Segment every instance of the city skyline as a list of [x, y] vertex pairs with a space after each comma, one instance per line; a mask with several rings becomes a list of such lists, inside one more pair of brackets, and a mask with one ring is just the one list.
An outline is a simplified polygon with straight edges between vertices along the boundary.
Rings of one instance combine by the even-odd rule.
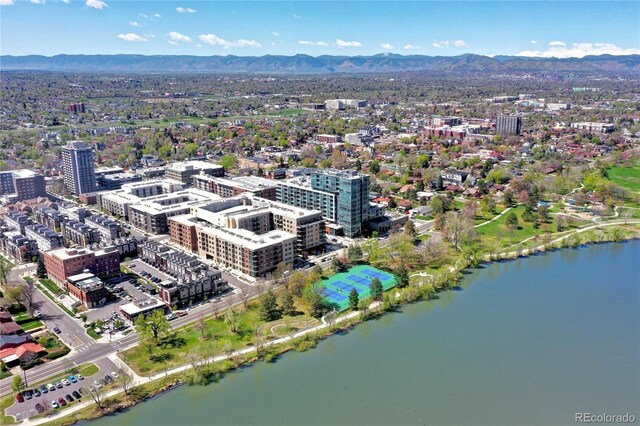
[[[640, 45], [637, 35], [640, 7], [636, 2], [382, 2], [223, 2], [187, 1], [137, 2], [81, 0], [0, 0], [2, 30], [0, 46], [3, 55], [22, 55], [37, 54], [49, 56], [60, 54], [231, 55], [247, 56], [308, 54], [313, 56], [328, 55], [370, 55], [384, 53], [454, 56], [466, 53], [488, 55], [515, 55], [537, 57], [579, 57], [602, 54], [640, 54]], [[612, 31], [602, 21], [603, 16], [615, 23], [619, 31]]]

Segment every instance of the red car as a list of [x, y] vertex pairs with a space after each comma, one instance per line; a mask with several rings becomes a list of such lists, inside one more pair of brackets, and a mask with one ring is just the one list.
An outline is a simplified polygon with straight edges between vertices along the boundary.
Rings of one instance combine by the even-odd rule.
[[58, 400], [59, 404], [62, 406], [66, 406], [67, 404], [67, 403], [64, 398], [60, 397]]
[[20, 393], [19, 392], [16, 396], [16, 400], [19, 404], [20, 403], [24, 402], [24, 398], [22, 394]]

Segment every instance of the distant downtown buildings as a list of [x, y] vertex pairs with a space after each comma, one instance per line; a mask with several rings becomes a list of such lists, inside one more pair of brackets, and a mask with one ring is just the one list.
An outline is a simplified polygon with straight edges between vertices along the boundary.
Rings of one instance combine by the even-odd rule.
[[65, 185], [70, 192], [77, 196], [82, 194], [91, 193], [96, 191], [96, 181], [93, 148], [91, 146], [81, 141], [70, 141], [62, 149], [62, 160]]

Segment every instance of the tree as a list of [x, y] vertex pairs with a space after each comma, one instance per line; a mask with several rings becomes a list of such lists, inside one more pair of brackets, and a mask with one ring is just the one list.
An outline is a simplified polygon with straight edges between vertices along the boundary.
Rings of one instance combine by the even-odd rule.
[[319, 318], [326, 312], [327, 308], [323, 298], [324, 288], [320, 283], [314, 283], [306, 289], [304, 297], [307, 302], [309, 306], [309, 314], [315, 318]]
[[26, 308], [29, 313], [32, 313], [33, 309], [33, 301], [35, 294], [36, 288], [34, 283], [32, 279], [27, 279], [24, 284], [20, 286], [20, 298], [21, 302]]
[[373, 300], [380, 301], [382, 298], [384, 290], [381, 282], [378, 278], [374, 278], [371, 282], [369, 288], [370, 286], [370, 291], [371, 297]]
[[156, 344], [158, 343], [160, 338], [164, 337], [168, 332], [170, 328], [170, 324], [164, 314], [161, 310], [157, 310], [148, 315], [141, 315], [136, 319], [135, 324], [137, 329], [140, 333], [143, 340], [148, 340]]
[[370, 162], [369, 167], [369, 172], [373, 174], [378, 174], [380, 171], [380, 163], [376, 160], [374, 160]]
[[265, 294], [260, 297], [259, 315], [261, 319], [268, 322], [273, 321], [281, 317], [281, 313], [279, 307], [278, 307], [276, 298], [274, 294], [270, 288]]
[[474, 222], [467, 218], [465, 218], [457, 212], [448, 212], [446, 215], [446, 221], [442, 231], [446, 240], [452, 243], [457, 252], [462, 251], [462, 244], [468, 242], [475, 234]]
[[512, 212], [508, 214], [506, 218], [505, 223], [508, 229], [512, 231], [516, 230], [519, 226], [519, 222], [517, 217], [515, 213]]
[[333, 257], [331, 265], [332, 265], [332, 269], [337, 273], [343, 272], [347, 270], [347, 266], [345, 265], [343, 261], [336, 257]]
[[41, 257], [38, 260], [38, 264], [36, 274], [39, 279], [47, 278], [47, 271], [44, 263]]
[[316, 274], [321, 277], [323, 274], [323, 270], [321, 266], [320, 265], [316, 265], [312, 268], [312, 272]]
[[349, 294], [348, 300], [349, 302], [349, 308], [352, 310], [357, 310], [358, 308], [359, 299], [359, 295], [356, 289], [352, 288]]
[[306, 275], [301, 271], [294, 271], [289, 277], [286, 287], [290, 292], [299, 297], [303, 296], [303, 292], [306, 285]]
[[414, 222], [410, 220], [408, 220], [404, 226], [404, 230], [405, 234], [409, 236], [414, 240], [417, 236], [417, 231]]
[[547, 222], [550, 220], [549, 211], [549, 207], [546, 205], [540, 205], [538, 208], [538, 221], [541, 222]]
[[227, 170], [232, 168], [236, 165], [236, 161], [237, 161], [236, 157], [230, 154], [226, 154], [220, 158], [219, 163], [222, 166]]
[[361, 260], [363, 255], [363, 253], [361, 247], [357, 244], [352, 244], [348, 249], [348, 259], [351, 264], [355, 263]]
[[123, 390], [123, 391], [127, 396], [129, 394], [133, 381], [133, 377], [125, 371], [124, 372], [122, 369], [118, 371], [118, 376], [117, 381]]
[[510, 189], [506, 189], [503, 195], [503, 200], [506, 206], [508, 207], [512, 206], [515, 202], [515, 197], [513, 191]]
[[206, 335], [207, 328], [206, 323], [203, 312], [202, 311], [199, 315], [198, 320], [196, 326], [200, 331], [201, 334], [201, 338], [204, 339]]
[[283, 315], [293, 315], [295, 312], [295, 307], [293, 295], [287, 291], [283, 291], [280, 297], [280, 308]]
[[239, 326], [239, 319], [238, 314], [235, 309], [231, 306], [226, 312], [225, 317], [225, 321], [229, 327], [230, 331], [230, 332], [234, 334], [238, 332]]
[[17, 393], [22, 391], [25, 387], [22, 377], [18, 375], [19, 376], [14, 376], [12, 384], [12, 387], [13, 391], [17, 392]]
[[400, 265], [396, 270], [395, 272], [396, 280], [398, 288], [403, 288], [408, 286], [409, 284], [409, 277], [408, 272], [404, 265]]
[[3, 286], [7, 284], [7, 274], [10, 269], [10, 268], [9, 264], [4, 261], [5, 260], [0, 259], [0, 285], [4, 285]]
[[98, 407], [98, 408], [102, 410], [105, 406], [104, 401], [105, 396], [104, 387], [100, 387], [100, 388], [93, 386], [88, 386], [87, 388], [89, 394], [91, 398]]

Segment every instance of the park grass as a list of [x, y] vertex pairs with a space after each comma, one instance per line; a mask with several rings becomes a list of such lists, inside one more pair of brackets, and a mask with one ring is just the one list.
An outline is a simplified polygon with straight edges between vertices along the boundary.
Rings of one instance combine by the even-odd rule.
[[288, 117], [303, 114], [308, 114], [311, 112], [302, 109], [292, 108], [288, 108], [268, 113], [267, 114], [267, 115], [272, 116], [279, 116]]
[[10, 407], [15, 401], [15, 397], [13, 393], [12, 394], [0, 400], [0, 411], [3, 415], [0, 415], [0, 424], [3, 425], [15, 424], [14, 417], [5, 415], [6, 409]]
[[[523, 220], [521, 216], [525, 209], [525, 206], [518, 206], [496, 220], [487, 224], [476, 228], [477, 232], [486, 238], [496, 238], [502, 247], [506, 247], [535, 236], [554, 231], [556, 227], [551, 223], [541, 223], [538, 229], [533, 228], [533, 224]], [[506, 225], [506, 220], [510, 213], [514, 213], [518, 217], [519, 225], [518, 229], [511, 231]]]
[[608, 169], [608, 173], [609, 179], [618, 185], [629, 189], [635, 192], [640, 192], [640, 161], [634, 162], [632, 167], [622, 167], [618, 166]]

